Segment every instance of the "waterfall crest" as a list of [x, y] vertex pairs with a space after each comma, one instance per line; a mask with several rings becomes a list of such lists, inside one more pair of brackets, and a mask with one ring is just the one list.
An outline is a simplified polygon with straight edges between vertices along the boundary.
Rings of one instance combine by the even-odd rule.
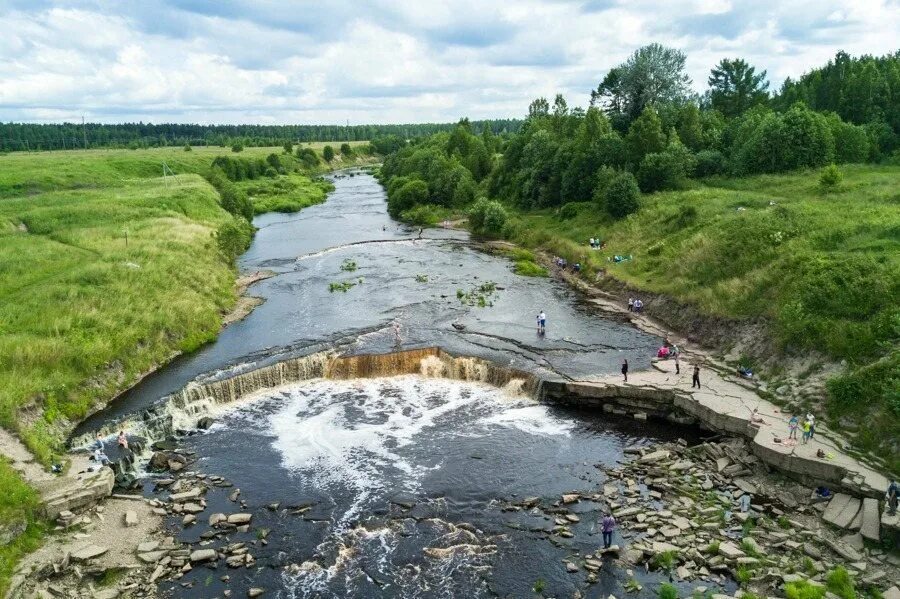
[[[214, 414], [225, 406], [239, 401], [252, 399], [254, 395], [284, 386], [322, 378], [331, 379], [376, 378], [403, 375], [419, 375], [425, 377], [485, 383], [503, 389], [509, 394], [537, 397], [541, 380], [526, 372], [498, 365], [484, 359], [467, 356], [454, 356], [437, 347], [429, 347], [379, 354], [342, 356], [326, 351], [289, 359], [266, 366], [217, 378], [212, 377], [190, 383], [178, 392], [166, 397], [159, 403], [137, 415], [116, 423], [107, 424], [101, 432], [110, 436], [120, 429], [145, 438], [151, 443], [168, 437], [179, 431], [195, 429], [200, 419]], [[90, 433], [71, 440], [72, 447], [84, 447], [94, 439]]]

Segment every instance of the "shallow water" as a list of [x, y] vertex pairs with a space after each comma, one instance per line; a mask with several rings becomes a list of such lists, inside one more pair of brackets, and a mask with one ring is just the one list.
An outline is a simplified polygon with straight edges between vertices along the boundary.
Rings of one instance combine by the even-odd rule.
[[[627, 574], [607, 562], [598, 584], [587, 586], [584, 573], [567, 574], [562, 559], [598, 548], [596, 503], [582, 502], [572, 508], [584, 514], [573, 539], [547, 536], [554, 523], [543, 512], [505, 511], [510, 502], [537, 495], [548, 507], [566, 491], [595, 492], [604, 479], [595, 464], [614, 465], [627, 445], [672, 437], [685, 431], [537, 404], [533, 400], [479, 384], [405, 376], [348, 381], [317, 380], [278, 389], [228, 409], [209, 432], [184, 440], [199, 455], [198, 470], [223, 476], [240, 489], [254, 520], [251, 533], [230, 535], [230, 541], [255, 541], [260, 529], [269, 529], [268, 544], [252, 546], [257, 568], [227, 571], [235, 596], [243, 596], [250, 586], [264, 587], [278, 597], [385, 596], [392, 597], [529, 596], [536, 580], [545, 580], [548, 596], [570, 596], [579, 588], [587, 596], [620, 595]], [[273, 270], [277, 275], [251, 287], [250, 293], [266, 299], [248, 318], [227, 328], [214, 343], [161, 369], [79, 428], [80, 433], [149, 406], [200, 376], [334, 347], [349, 354], [398, 350], [395, 330], [399, 329], [402, 349], [437, 345], [454, 354], [474, 355], [543, 376], [581, 378], [617, 371], [623, 357], [636, 369], [648, 367], [659, 340], [631, 327], [594, 316], [573, 292], [555, 280], [515, 276], [508, 260], [478, 251], [462, 231], [412, 230], [388, 218], [384, 191], [370, 175], [336, 176], [336, 188], [325, 203], [292, 215], [270, 214], [255, 219], [260, 232], [240, 262], [242, 271]], [[162, 584], [176, 596], [209, 597], [221, 592], [224, 567], [215, 572], [197, 567], [182, 580], [193, 586]], [[498, 286], [484, 307], [465, 305], [456, 296], [489, 281]], [[226, 490], [212, 489], [201, 522], [211, 513], [239, 511]], [[183, 530], [171, 522], [182, 540], [198, 542], [203, 526]], [[537, 335], [534, 316], [543, 309], [548, 315], [547, 334]], [[346, 293], [329, 291], [330, 282], [355, 281]], [[347, 260], [357, 263], [356, 271], [341, 270]], [[293, 515], [290, 506], [309, 508]]]

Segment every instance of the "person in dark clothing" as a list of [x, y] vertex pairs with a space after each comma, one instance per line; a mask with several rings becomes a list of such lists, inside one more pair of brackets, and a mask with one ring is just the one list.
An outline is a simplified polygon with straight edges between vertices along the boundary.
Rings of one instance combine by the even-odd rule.
[[676, 351], [675, 356], [675, 360], [676, 374], [680, 374], [680, 362], [679, 355]]
[[898, 500], [900, 500], [900, 486], [895, 480], [890, 483], [886, 493], [889, 515], [895, 515], [897, 512], [898, 504]]
[[623, 359], [623, 362], [621, 367], [621, 371], [624, 377], [624, 381], [627, 382], [628, 368], [628, 364], [627, 359]]
[[693, 373], [692, 382], [692, 388], [696, 387], [697, 388], [701, 388], [700, 382], [700, 378], [699, 376], [700, 370], [699, 366], [695, 365]]
[[604, 548], [608, 549], [611, 548], [613, 531], [615, 530], [616, 522], [610, 513], [606, 513], [602, 519], [601, 524], [601, 530], [604, 544]]

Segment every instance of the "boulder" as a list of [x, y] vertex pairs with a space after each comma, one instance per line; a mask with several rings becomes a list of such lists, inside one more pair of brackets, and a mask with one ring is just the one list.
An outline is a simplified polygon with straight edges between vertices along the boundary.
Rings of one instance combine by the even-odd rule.
[[238, 525], [247, 524], [252, 520], [252, 515], [248, 513], [239, 513], [235, 514], [232, 514], [227, 517], [227, 523]]
[[130, 527], [137, 526], [138, 522], [138, 517], [136, 512], [132, 510], [127, 510], [124, 515], [124, 523], [126, 527]]
[[153, 564], [158, 562], [166, 555], [167, 551], [151, 551], [144, 553], [139, 553], [137, 557], [144, 562], [149, 564]]
[[191, 552], [190, 557], [190, 562], [203, 562], [212, 561], [216, 559], [218, 554], [215, 549], [199, 549]]
[[213, 425], [214, 421], [213, 417], [206, 416], [199, 419], [197, 424], [197, 428], [203, 430], [207, 430]]
[[822, 516], [823, 520], [839, 528], [848, 529], [856, 517], [861, 505], [859, 500], [849, 495], [841, 493], [837, 493], [828, 504]]
[[137, 548], [137, 553], [145, 553], [155, 551], [159, 547], [160, 543], [157, 541], [145, 541], [147, 542], [140, 543]]
[[876, 542], [880, 541], [880, 520], [879, 503], [877, 499], [871, 498], [864, 498], [862, 506], [862, 521], [860, 530], [860, 534], [866, 539]]
[[221, 522], [227, 521], [227, 517], [222, 513], [214, 513], [209, 516], [209, 526], [215, 526]]
[[642, 464], [650, 464], [658, 462], [669, 458], [670, 454], [669, 450], [657, 450], [642, 456], [637, 461]]
[[727, 559], [736, 559], [741, 557], [745, 557], [746, 554], [734, 544], [730, 542], [722, 542], [719, 546], [719, 554], [723, 556]]
[[882, 595], [883, 599], [900, 599], [900, 588], [897, 586], [892, 586], [892, 587], [883, 592]]
[[248, 597], [252, 599], [253, 598], [258, 597], [264, 594], [265, 590], [257, 587], [252, 587], [247, 592]]
[[76, 561], [83, 562], [96, 558], [104, 554], [108, 551], [108, 548], [92, 544], [90, 544], [71, 552], [71, 558]]
[[173, 502], [183, 502], [192, 499], [198, 498], [202, 494], [202, 490], [200, 487], [196, 487], [186, 492], [177, 493], [170, 495], [169, 499]]

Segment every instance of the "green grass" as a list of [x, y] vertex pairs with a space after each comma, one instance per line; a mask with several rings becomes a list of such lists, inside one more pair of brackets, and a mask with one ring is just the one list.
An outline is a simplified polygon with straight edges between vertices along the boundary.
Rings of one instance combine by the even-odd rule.
[[0, 596], [5, 596], [14, 567], [21, 557], [39, 547], [47, 527], [38, 517], [39, 498], [37, 492], [24, 483], [20, 477], [4, 459], [0, 456], [0, 522], [6, 524], [21, 522], [26, 525], [25, 531], [9, 543], [0, 546]]
[[327, 193], [333, 189], [333, 185], [329, 182], [321, 179], [311, 179], [305, 175], [294, 173], [272, 178], [266, 177], [238, 182], [235, 186], [239, 189], [244, 190], [253, 205], [255, 214], [271, 212], [296, 212], [304, 208], [324, 201]]
[[[203, 178], [214, 158], [229, 152], [224, 148], [196, 147], [189, 153], [180, 148], [0, 154], [0, 426], [17, 432], [39, 461], [48, 465], [62, 450], [62, 440], [75, 423], [138, 380], [142, 374], [169, 360], [174, 353], [191, 351], [217, 337], [224, 313], [235, 303], [233, 257], [224, 253], [213, 233], [236, 222], [219, 204], [218, 194]], [[5, 585], [15, 562], [39, 543], [44, 527], [34, 519], [37, 496], [6, 463], [0, 463], [0, 522], [27, 521], [26, 532], [0, 550], [0, 587]], [[256, 190], [255, 211], [299, 208], [323, 200], [326, 186], [302, 173], [294, 173], [239, 183]], [[240, 155], [262, 158], [282, 148], [247, 148]], [[176, 175], [163, 178], [163, 162]]]
[[787, 599], [822, 599], [825, 595], [826, 591], [825, 587], [814, 585], [804, 580], [805, 581], [792, 582], [785, 585], [784, 589]]
[[[805, 354], [814, 349], [837, 361], [846, 360], [852, 370], [894, 353], [885, 365], [879, 388], [863, 394], [864, 382], [848, 384], [839, 402], [832, 393], [829, 408], [833, 423], [843, 416], [874, 425], [856, 441], [859, 447], [874, 454], [889, 455], [890, 468], [900, 471], [900, 456], [884, 442], [900, 437], [900, 405], [896, 347], [900, 338], [900, 166], [843, 165], [844, 181], [835, 189], [823, 194], [816, 171], [705, 181], [688, 190], [644, 195], [639, 213], [615, 222], [600, 210], [577, 207], [576, 216], [563, 220], [549, 210], [524, 213], [509, 227], [511, 239], [527, 247], [540, 248], [582, 265], [586, 277], [592, 278], [601, 270], [637, 289], [663, 294], [692, 305], [708, 315], [735, 318], [765, 318], [780, 349], [788, 353]], [[591, 250], [587, 239], [598, 236], [607, 244], [603, 250]], [[617, 263], [606, 261], [612, 255], [633, 256], [632, 260]]]
[[827, 589], [842, 599], [857, 599], [857, 594], [854, 587], [854, 583], [847, 570], [843, 566], [839, 566], [827, 574]]

